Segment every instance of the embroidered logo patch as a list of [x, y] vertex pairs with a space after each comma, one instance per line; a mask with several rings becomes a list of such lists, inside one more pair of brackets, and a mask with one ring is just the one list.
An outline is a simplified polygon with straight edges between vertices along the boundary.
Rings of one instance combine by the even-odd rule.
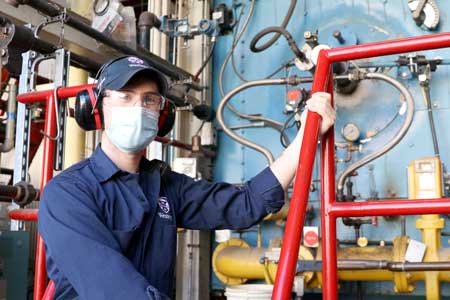
[[168, 214], [170, 211], [170, 206], [166, 197], [160, 197], [158, 200], [158, 204], [160, 208], [164, 213]]

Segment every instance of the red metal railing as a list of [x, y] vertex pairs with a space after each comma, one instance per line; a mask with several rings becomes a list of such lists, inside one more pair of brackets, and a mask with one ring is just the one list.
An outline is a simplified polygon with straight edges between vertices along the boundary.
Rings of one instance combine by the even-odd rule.
[[[53, 177], [53, 169], [55, 140], [48, 138], [56, 136], [56, 117], [54, 95], [54, 90], [41, 91], [26, 93], [17, 96], [17, 101], [26, 104], [30, 104], [38, 102], [46, 102], [46, 110], [44, 130], [44, 143], [43, 156], [41, 191], [44, 187]], [[55, 287], [51, 281], [46, 290], [46, 282], [47, 278], [46, 273], [44, 243], [38, 232], [37, 237], [36, 260], [35, 265], [34, 300], [51, 300]], [[9, 218], [14, 220], [37, 221], [38, 217], [38, 209], [17, 209], [9, 212]], [[57, 98], [60, 99], [75, 97], [78, 92], [85, 88], [95, 87], [95, 84], [81, 85], [61, 88], [57, 89]], [[191, 145], [170, 139], [157, 137], [155, 140], [159, 142], [188, 150], [193, 150]], [[215, 153], [202, 148], [201, 151], [207, 156], [214, 157]]]
[[[322, 272], [323, 280], [323, 300], [337, 300], [337, 271], [336, 248], [336, 218], [343, 217], [377, 216], [386, 215], [401, 215], [450, 213], [450, 199], [414, 200], [390, 200], [373, 202], [353, 203], [336, 203], [335, 198], [334, 143], [334, 132], [333, 127], [327, 134], [322, 137], [321, 162], [321, 219], [323, 248], [322, 253], [323, 268]], [[320, 121], [320, 116], [315, 113], [309, 113], [305, 125], [304, 139], [302, 143], [294, 188], [289, 210], [277, 274], [272, 296], [272, 300], [286, 300], [290, 299], [294, 276], [296, 272], [297, 260], [307, 203], [314, 159], [319, 135]], [[402, 53], [450, 47], [450, 32], [432, 35], [387, 41], [333, 49], [322, 50], [319, 55], [312, 92], [321, 92], [326, 91], [333, 95], [333, 83], [331, 79], [331, 64], [337, 62]]]

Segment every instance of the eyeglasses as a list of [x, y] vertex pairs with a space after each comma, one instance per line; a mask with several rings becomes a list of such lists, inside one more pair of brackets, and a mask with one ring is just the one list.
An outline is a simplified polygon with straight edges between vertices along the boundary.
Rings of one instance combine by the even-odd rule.
[[116, 90], [105, 92], [104, 96], [111, 97], [113, 96], [116, 97], [122, 106], [136, 106], [136, 104], [141, 103], [143, 107], [162, 110], [164, 108], [165, 100], [163, 96], [158, 93], [148, 92], [141, 94], [132, 91]]

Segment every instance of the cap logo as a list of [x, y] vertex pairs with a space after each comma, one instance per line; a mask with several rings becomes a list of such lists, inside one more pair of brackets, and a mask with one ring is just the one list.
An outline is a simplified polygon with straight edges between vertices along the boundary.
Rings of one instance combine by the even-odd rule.
[[130, 63], [137, 64], [144, 64], [144, 61], [141, 59], [137, 57], [129, 57], [128, 60]]

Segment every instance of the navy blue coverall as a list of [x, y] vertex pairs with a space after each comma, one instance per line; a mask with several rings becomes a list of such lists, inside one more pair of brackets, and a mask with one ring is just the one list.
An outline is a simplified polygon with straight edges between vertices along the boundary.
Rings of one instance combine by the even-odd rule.
[[142, 158], [139, 173], [134, 174], [122, 171], [109, 159], [99, 146], [91, 157], [65, 170], [46, 185], [42, 195], [39, 210], [39, 231], [45, 243], [47, 268], [48, 275], [56, 285], [55, 300], [68, 299], [109, 299], [167, 299], [165, 295], [172, 296], [176, 253], [176, 228], [199, 229], [240, 229], [249, 227], [261, 220], [267, 214], [279, 210], [284, 202], [284, 191], [268, 167], [240, 188], [224, 183], [210, 183], [202, 180], [196, 181], [187, 176], [170, 171], [168, 175], [161, 179], [160, 170], [148, 171], [148, 160]]

